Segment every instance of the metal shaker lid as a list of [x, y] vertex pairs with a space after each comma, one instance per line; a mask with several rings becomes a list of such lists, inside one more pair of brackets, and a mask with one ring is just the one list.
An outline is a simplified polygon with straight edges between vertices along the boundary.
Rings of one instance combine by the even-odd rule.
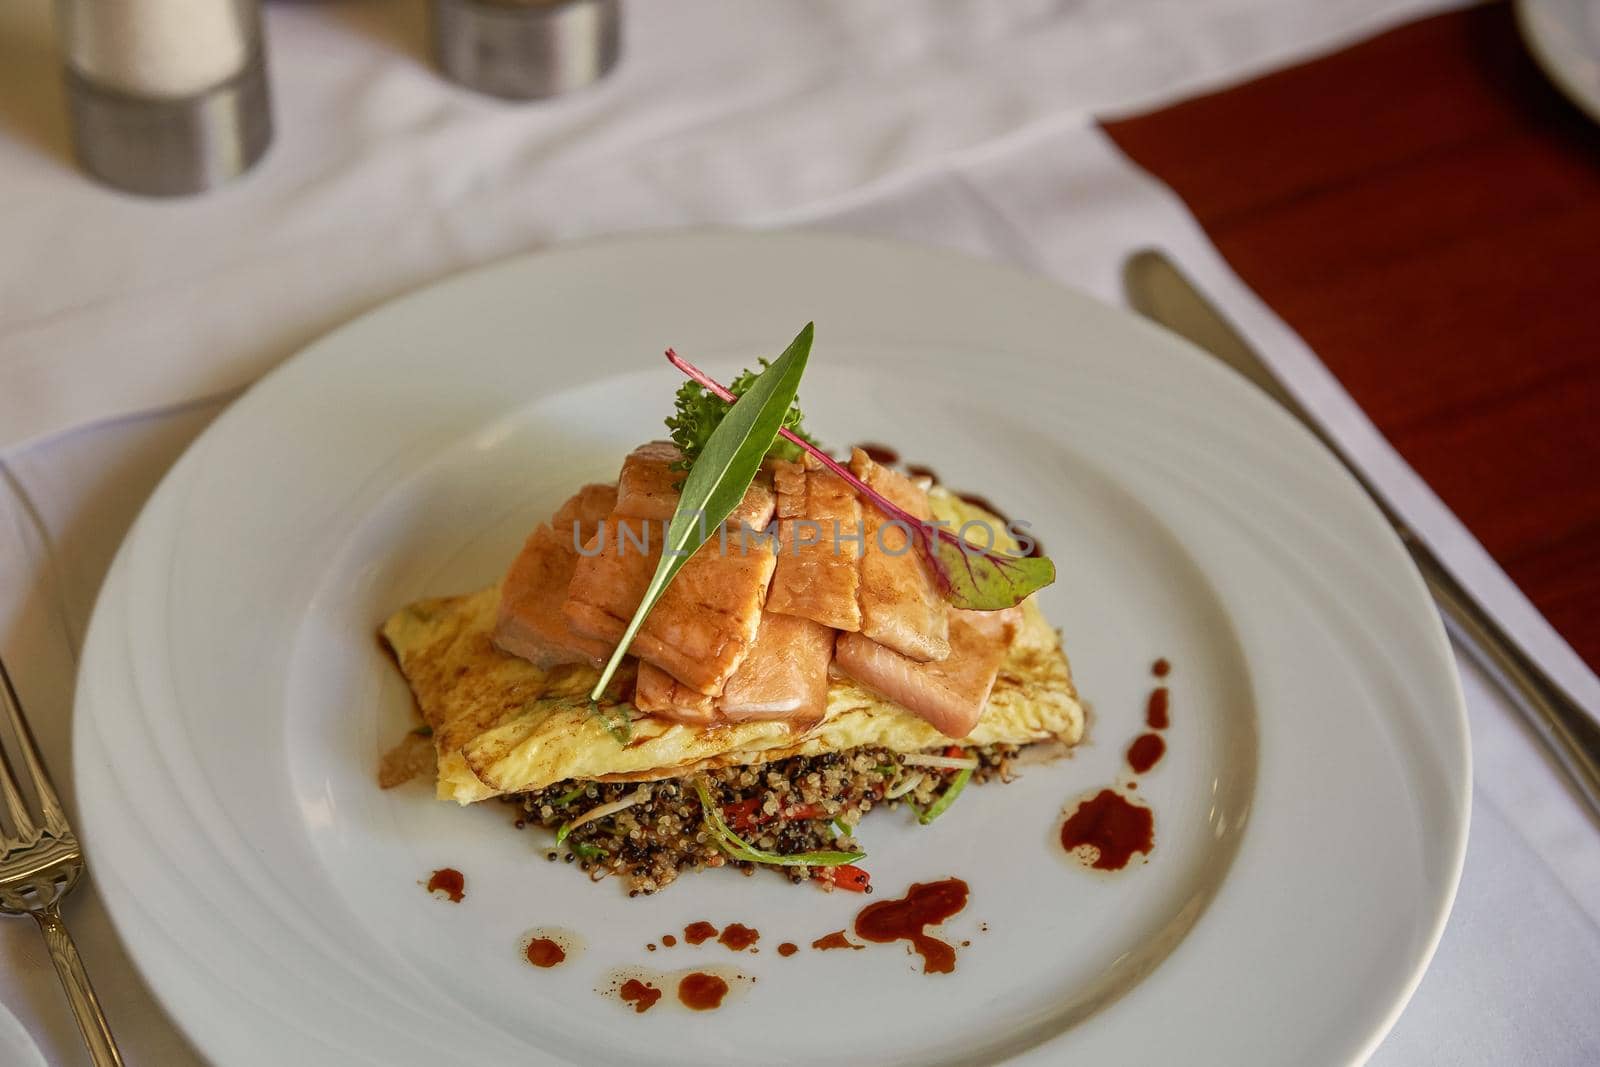
[[474, 90], [509, 99], [527, 100], [553, 96], [596, 82], [614, 66], [621, 52], [621, 0], [433, 0], [432, 34], [435, 62], [449, 78]]
[[75, 154], [81, 166], [96, 179], [126, 191], [149, 196], [176, 196], [202, 192], [221, 185], [250, 169], [265, 152], [272, 141], [272, 123], [264, 55], [257, 47], [238, 74], [202, 92], [182, 97], [143, 97], [107, 88], [85, 77], [69, 65], [65, 78]]

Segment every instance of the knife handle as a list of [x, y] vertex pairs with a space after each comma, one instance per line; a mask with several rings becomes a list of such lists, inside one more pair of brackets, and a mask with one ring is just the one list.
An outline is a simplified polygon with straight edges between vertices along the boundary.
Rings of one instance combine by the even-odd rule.
[[1293, 396], [1237, 330], [1163, 251], [1147, 248], [1131, 255], [1124, 266], [1124, 283], [1131, 303], [1140, 313], [1172, 329], [1245, 377], [1292, 414], [1340, 460], [1388, 519], [1422, 575], [1449, 628], [1470, 654], [1505, 690], [1568, 775], [1595, 818], [1600, 821], [1600, 726], [1515, 643], [1415, 534], [1335, 441]]
[[1521, 700], [1530, 723], [1565, 770], [1594, 817], [1600, 820], [1600, 726], [1538, 665], [1509, 636], [1434, 555], [1427, 545], [1402, 524], [1396, 530], [1422, 575], [1449, 628], [1477, 662], [1509, 692]]

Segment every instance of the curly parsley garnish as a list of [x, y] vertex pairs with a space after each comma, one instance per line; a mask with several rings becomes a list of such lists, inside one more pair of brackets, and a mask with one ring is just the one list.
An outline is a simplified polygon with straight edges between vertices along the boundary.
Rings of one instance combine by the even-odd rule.
[[[676, 412], [665, 420], [673, 441], [683, 453], [680, 469], [688, 469], [699, 456], [710, 436], [731, 409], [732, 403], [715, 395], [693, 380], [683, 382], [675, 397]], [[728, 390], [736, 397], [742, 397], [769, 366], [769, 360], [761, 358], [759, 371], [746, 370], [733, 380]], [[817, 443], [803, 428], [803, 416], [797, 400], [787, 411], [781, 427], [810, 443]], [[802, 448], [780, 435], [765, 454], [772, 457], [792, 461], [800, 459]]]

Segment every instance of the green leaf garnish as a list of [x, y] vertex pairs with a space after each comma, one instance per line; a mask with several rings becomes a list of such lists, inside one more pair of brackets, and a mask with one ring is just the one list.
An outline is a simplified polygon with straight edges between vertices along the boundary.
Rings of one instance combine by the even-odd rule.
[[[687, 470], [701, 455], [715, 430], [731, 409], [732, 403], [709, 391], [693, 380], [682, 383], [675, 399], [675, 412], [665, 420], [672, 439], [683, 454], [682, 468]], [[804, 440], [815, 443], [803, 426], [803, 416], [797, 402], [788, 407], [781, 426]], [[767, 455], [790, 461], [799, 460], [801, 447], [781, 437], [768, 446]], [[753, 387], [759, 376], [756, 372], [746, 370], [733, 380], [728, 390], [734, 397], [742, 397]], [[762, 374], [770, 367], [769, 360], [761, 359]]]
[[433, 735], [433, 728], [427, 724], [414, 728], [410, 733], [416, 736], [424, 738], [431, 738]]
[[566, 840], [572, 829], [570, 821], [564, 823], [558, 828], [555, 838], [555, 843], [558, 847]]
[[638, 630], [678, 571], [709, 536], [719, 529], [742, 500], [791, 409], [810, 351], [814, 326], [807, 324], [786, 351], [762, 372], [713, 429], [685, 480], [676, 510], [667, 528], [659, 564], [640, 604], [590, 694], [591, 703], [598, 709], [600, 697], [620, 664]]
[[703, 810], [704, 823], [716, 844], [732, 858], [754, 863], [783, 866], [837, 866], [852, 863], [865, 857], [865, 852], [821, 851], [792, 854], [780, 854], [756, 848], [748, 843], [727, 825], [716, 806], [703, 779], [696, 778], [693, 784]]
[[944, 813], [954, 802], [970, 780], [973, 774], [973, 768], [966, 768], [959, 772], [946, 789], [926, 811], [920, 812], [918, 817], [921, 824], [926, 825], [932, 822]]
[[583, 784], [579, 784], [552, 802], [552, 807], [563, 807], [569, 804], [583, 794], [587, 786]]

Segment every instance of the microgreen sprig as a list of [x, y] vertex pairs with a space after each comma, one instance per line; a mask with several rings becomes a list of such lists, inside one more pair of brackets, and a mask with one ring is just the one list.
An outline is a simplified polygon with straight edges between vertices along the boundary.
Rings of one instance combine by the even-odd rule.
[[[989, 611], [1012, 607], [1056, 579], [1055, 566], [1049, 558], [1011, 556], [980, 548], [941, 526], [923, 521], [903, 509], [812, 443], [783, 427], [777, 433], [802, 449], [852, 487], [887, 517], [906, 526], [934, 577], [942, 596], [955, 608]], [[684, 374], [724, 400], [735, 400], [735, 395], [669, 348], [665, 357]]]

